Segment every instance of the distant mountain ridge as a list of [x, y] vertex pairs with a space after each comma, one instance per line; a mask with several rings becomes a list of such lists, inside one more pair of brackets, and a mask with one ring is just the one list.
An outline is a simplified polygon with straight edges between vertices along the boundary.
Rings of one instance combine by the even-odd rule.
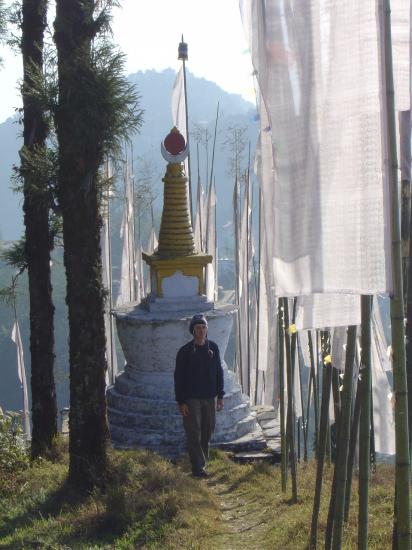
[[[204, 124], [213, 132], [218, 100], [220, 105], [219, 130], [217, 141], [214, 172], [216, 179], [218, 202], [218, 224], [223, 225], [231, 216], [231, 198], [233, 182], [228, 181], [227, 170], [227, 151], [223, 150], [224, 135], [229, 126], [248, 126], [248, 137], [254, 150], [257, 136], [256, 108], [239, 95], [227, 93], [214, 83], [202, 78], [198, 78], [188, 72], [187, 76], [188, 96], [189, 128], [194, 124]], [[172, 127], [171, 104], [171, 94], [176, 75], [172, 68], [159, 72], [152, 70], [140, 71], [129, 76], [130, 81], [136, 85], [140, 98], [140, 106], [144, 112], [144, 120], [141, 130], [133, 139], [134, 156], [150, 158], [158, 166], [161, 174], [164, 169], [164, 162], [160, 154], [160, 142]], [[13, 164], [18, 164], [18, 151], [21, 146], [21, 127], [14, 116], [0, 125], [0, 239], [11, 240], [19, 238], [23, 231], [22, 196], [10, 190], [10, 180]], [[192, 174], [197, 172], [195, 145], [192, 141]], [[205, 161], [202, 147], [200, 147], [202, 180], [205, 180]]]

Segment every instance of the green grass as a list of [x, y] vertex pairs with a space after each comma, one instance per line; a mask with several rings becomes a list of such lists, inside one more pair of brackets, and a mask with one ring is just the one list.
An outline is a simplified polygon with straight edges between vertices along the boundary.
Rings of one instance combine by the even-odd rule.
[[[316, 473], [315, 461], [308, 464], [301, 463], [298, 468], [298, 505], [291, 504], [291, 483], [289, 479], [286, 493], [281, 492], [280, 469], [267, 464], [240, 466], [227, 459], [222, 458], [212, 463], [213, 483], [222, 484], [226, 485], [226, 493], [231, 495], [231, 501], [242, 503], [240, 516], [246, 518], [249, 525], [257, 524], [264, 519], [264, 526], [258, 530], [258, 538], [256, 546], [251, 546], [249, 541], [245, 547], [260, 549], [298, 550], [307, 548], [310, 530]], [[369, 519], [369, 549], [383, 550], [391, 548], [393, 503], [394, 493], [393, 489], [394, 477], [393, 467], [386, 465], [378, 465], [376, 473], [371, 476]], [[355, 475], [353, 486], [351, 507], [349, 521], [345, 527], [343, 548], [347, 550], [357, 548], [357, 479]], [[318, 548], [323, 548], [333, 468], [326, 466], [324, 476], [320, 515], [319, 519]], [[226, 536], [229, 542], [238, 538], [237, 546], [232, 548], [242, 548], [242, 530], [239, 535]], [[225, 548], [225, 536], [218, 538], [218, 547]]]
[[[21, 549], [92, 549], [103, 548], [120, 550], [139, 548], [204, 548], [202, 541], [213, 531], [217, 515], [217, 501], [206, 487], [190, 477], [181, 469], [152, 453], [144, 451], [111, 451], [110, 456], [110, 469], [107, 487], [104, 493], [98, 491], [86, 497], [80, 498], [70, 492], [66, 485], [67, 467], [67, 453], [57, 462], [39, 461], [4, 485], [0, 476], [0, 547], [0, 548]], [[193, 509], [198, 510], [200, 516], [194, 517], [192, 513]]]
[[[0, 549], [117, 549], [164, 549], [223, 550], [247, 548], [251, 550], [280, 549], [306, 549], [309, 534], [315, 475], [315, 464], [300, 465], [298, 472], [298, 487], [299, 501], [297, 505], [290, 504], [290, 483], [286, 494], [281, 493], [279, 468], [268, 465], [236, 465], [222, 453], [214, 452], [210, 466], [211, 478], [207, 482], [193, 479], [188, 474], [189, 470], [186, 460], [176, 466], [148, 451], [111, 451], [109, 477], [105, 493], [97, 492], [82, 498], [71, 493], [66, 486], [67, 452], [51, 461], [38, 461], [29, 468], [13, 475], [0, 473]], [[369, 549], [383, 550], [391, 547], [393, 492], [393, 468], [381, 465], [372, 477], [370, 496], [370, 530]], [[350, 522], [345, 528], [344, 549], [357, 548], [357, 493], [355, 479]], [[319, 548], [323, 548], [323, 531], [325, 527], [332, 469], [326, 467], [318, 538]]]

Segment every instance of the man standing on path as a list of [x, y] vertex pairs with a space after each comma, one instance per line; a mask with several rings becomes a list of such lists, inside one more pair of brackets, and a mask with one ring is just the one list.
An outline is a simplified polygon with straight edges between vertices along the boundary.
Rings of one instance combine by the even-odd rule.
[[187, 443], [187, 448], [192, 467], [192, 475], [196, 477], [207, 477], [205, 466], [209, 451], [209, 445], [215, 426], [215, 410], [219, 411], [223, 410], [224, 382], [219, 350], [217, 344], [207, 339], [207, 332], [208, 326], [206, 318], [201, 313], [192, 317], [189, 329], [194, 338], [179, 349], [176, 359], [176, 366], [174, 375], [176, 400], [182, 417]]

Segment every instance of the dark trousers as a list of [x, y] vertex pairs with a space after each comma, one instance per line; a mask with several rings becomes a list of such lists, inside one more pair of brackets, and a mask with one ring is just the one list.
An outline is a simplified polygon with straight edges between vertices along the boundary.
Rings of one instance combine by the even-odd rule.
[[190, 399], [186, 400], [189, 410], [189, 414], [183, 418], [183, 424], [186, 436], [187, 445], [187, 449], [191, 463], [193, 472], [200, 472], [204, 467], [208, 458], [209, 450], [209, 445], [215, 426], [215, 398], [208, 399]]

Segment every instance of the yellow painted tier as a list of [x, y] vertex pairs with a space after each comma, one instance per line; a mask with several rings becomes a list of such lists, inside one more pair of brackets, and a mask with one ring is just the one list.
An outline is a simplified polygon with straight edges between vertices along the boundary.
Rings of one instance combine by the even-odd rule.
[[184, 173], [184, 167], [182, 163], [168, 163], [166, 174], [162, 181], [164, 182], [164, 203], [159, 238], [159, 242], [157, 254], [165, 258], [169, 257], [193, 255], [195, 250], [193, 231], [191, 223], [188, 199], [188, 195], [187, 178]]
[[185, 276], [196, 277], [198, 280], [198, 295], [205, 294], [205, 284], [204, 269], [208, 263], [212, 263], [212, 256], [201, 253], [185, 256], [179, 256], [172, 258], [165, 259], [155, 253], [150, 255], [143, 253], [143, 258], [150, 267], [151, 273], [151, 281], [155, 280], [156, 289], [152, 288], [152, 293], [154, 290], [158, 297], [163, 297], [162, 286], [163, 279], [171, 276], [175, 273], [179, 271]]

